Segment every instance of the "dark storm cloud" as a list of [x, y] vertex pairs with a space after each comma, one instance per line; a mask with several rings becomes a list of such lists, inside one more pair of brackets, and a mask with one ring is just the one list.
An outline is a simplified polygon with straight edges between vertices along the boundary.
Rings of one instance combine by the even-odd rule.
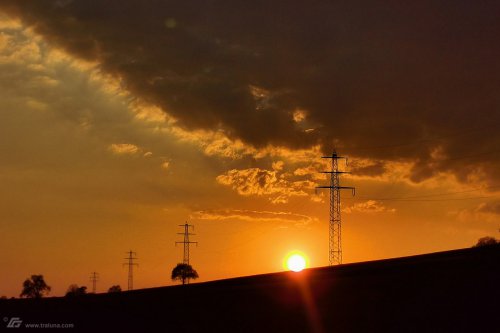
[[[120, 78], [125, 88], [177, 117], [185, 128], [224, 129], [231, 138], [239, 138], [258, 147], [269, 143], [296, 148], [322, 143], [325, 151], [331, 150], [333, 141], [351, 155], [382, 159], [410, 158], [418, 161], [413, 170], [413, 180], [420, 181], [440, 171], [452, 171], [465, 182], [479, 165], [492, 178], [500, 178], [498, 170], [500, 113], [500, 44], [498, 40], [500, 9], [499, 1], [386, 1], [382, 3], [371, 1], [159, 1], [56, 1], [0, 0], [0, 8], [20, 18], [51, 42], [82, 58], [99, 62], [103, 70]], [[316, 125], [315, 131], [306, 131], [293, 120], [293, 112], [298, 109], [307, 110], [307, 123]]]

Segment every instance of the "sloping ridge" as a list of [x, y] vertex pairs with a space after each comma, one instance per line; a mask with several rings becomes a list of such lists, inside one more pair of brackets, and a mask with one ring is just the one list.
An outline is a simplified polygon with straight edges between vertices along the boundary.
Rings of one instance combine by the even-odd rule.
[[260, 275], [171, 287], [152, 288], [114, 294], [91, 295], [74, 299], [54, 298], [39, 300], [11, 300], [0, 302], [0, 315], [8, 318], [15, 316], [30, 322], [74, 323], [77, 330], [90, 331], [105, 330], [185, 332], [473, 332], [498, 329], [500, 285], [500, 245], [360, 263], [310, 269], [299, 273], [287, 272]]

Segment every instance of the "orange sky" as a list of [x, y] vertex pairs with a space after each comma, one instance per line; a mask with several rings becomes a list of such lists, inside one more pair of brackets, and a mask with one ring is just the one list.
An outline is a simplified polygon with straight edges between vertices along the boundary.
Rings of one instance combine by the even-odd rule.
[[[1, 235], [0, 295], [18, 296], [24, 279], [33, 274], [43, 274], [56, 297], [63, 294], [71, 283], [90, 286], [89, 275], [94, 271], [99, 273], [98, 291], [103, 292], [113, 284], [127, 285], [127, 271], [122, 265], [125, 252], [132, 249], [139, 259], [134, 282], [135, 289], [171, 285], [169, 275], [174, 265], [182, 260], [182, 248], [174, 246], [185, 220], [195, 225], [193, 240], [200, 243], [191, 250], [191, 262], [203, 281], [282, 270], [282, 260], [290, 251], [300, 250], [309, 256], [311, 266], [323, 266], [328, 264], [328, 192], [315, 194], [314, 187], [327, 182], [318, 172], [329, 168], [322, 159], [321, 141], [301, 147], [277, 140], [262, 144], [246, 136], [240, 127], [230, 130], [191, 125], [178, 114], [128, 86], [126, 80], [115, 72], [108, 71], [96, 60], [77, 56], [10, 13], [0, 12], [0, 225]], [[343, 255], [345, 263], [409, 255], [472, 246], [481, 236], [498, 236], [500, 187], [493, 169], [498, 169], [498, 152], [484, 153], [489, 159], [484, 161], [471, 150], [458, 156], [449, 151], [448, 139], [458, 132], [472, 143], [480, 133], [493, 133], [492, 142], [498, 142], [498, 123], [492, 122], [493, 129], [480, 124], [465, 131], [458, 124], [446, 135], [412, 137], [398, 142], [408, 154], [402, 158], [390, 157], [391, 145], [374, 143], [368, 137], [363, 147], [373, 147], [375, 153], [367, 156], [359, 146], [351, 151], [348, 139], [331, 138], [342, 154], [350, 157], [348, 169], [354, 173], [342, 177], [343, 185], [357, 187], [356, 197], [343, 192]], [[309, 119], [313, 110], [298, 108], [286, 114], [289, 122], [303, 132], [332, 124], [320, 124], [321, 118]], [[422, 177], [416, 173], [422, 163], [421, 156], [410, 154], [424, 143], [430, 141], [428, 169], [435, 170]], [[268, 90], [248, 84], [248, 95], [255, 99], [257, 110], [265, 107]], [[464, 167], [432, 168], [457, 157]], [[498, 108], [488, 116], [497, 117]], [[388, 122], [398, 120], [390, 114]]]

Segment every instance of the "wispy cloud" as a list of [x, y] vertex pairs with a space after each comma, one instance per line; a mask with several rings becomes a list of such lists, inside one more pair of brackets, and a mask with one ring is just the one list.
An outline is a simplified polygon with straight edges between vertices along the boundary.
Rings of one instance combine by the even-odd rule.
[[353, 205], [346, 207], [342, 209], [343, 212], [348, 214], [353, 213], [367, 213], [371, 214], [380, 213], [395, 213], [397, 209], [393, 208], [389, 208], [382, 204], [381, 202], [373, 200], [368, 200], [368, 201], [357, 203]]
[[112, 144], [109, 146], [109, 150], [113, 153], [119, 155], [134, 155], [140, 152], [140, 148], [137, 146], [133, 144], [127, 143], [122, 143], [118, 144]]
[[483, 213], [498, 215], [500, 216], [500, 201], [497, 201], [493, 202], [481, 203], [476, 209], [476, 211]]
[[466, 208], [453, 211], [449, 212], [449, 215], [454, 217], [458, 220], [464, 222], [471, 222], [469, 221], [478, 222], [483, 222], [492, 223], [500, 221], [500, 201], [491, 201], [489, 202], [483, 202], [472, 208]]
[[205, 210], [192, 213], [190, 217], [191, 219], [212, 220], [237, 220], [250, 221], [273, 222], [284, 222], [298, 224], [302, 225], [311, 223], [314, 219], [312, 217], [305, 215], [288, 212], [265, 211], [251, 210], [222, 209], [220, 210]]
[[169, 169], [170, 165], [170, 161], [166, 161], [161, 164], [161, 168], [165, 170]]

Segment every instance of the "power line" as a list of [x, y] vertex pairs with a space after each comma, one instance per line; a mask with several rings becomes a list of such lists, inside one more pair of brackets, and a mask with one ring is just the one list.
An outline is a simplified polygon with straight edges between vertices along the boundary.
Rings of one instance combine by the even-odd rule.
[[[475, 197], [455, 198], [431, 199], [420, 199], [423, 198], [427, 198], [445, 196], [453, 195], [458, 194], [467, 193], [489, 189], [500, 188], [500, 185], [494, 185], [482, 187], [466, 190], [450, 192], [422, 195], [407, 196], [389, 197], [376, 198], [364, 196], [358, 196], [357, 199], [373, 200], [382, 201], [442, 201], [465, 200], [472, 199], [489, 198], [495, 196], [479, 196]], [[345, 199], [350, 199], [349, 197]]]
[[317, 186], [316, 189], [330, 189], [330, 208], [329, 231], [329, 265], [342, 264], [341, 224], [341, 213], [340, 190], [347, 189], [352, 190], [352, 194], [355, 194], [355, 187], [348, 187], [340, 186], [340, 175], [349, 172], [339, 171], [338, 164], [338, 159], [345, 159], [347, 164], [347, 158], [340, 156], [334, 151], [331, 156], [322, 156], [322, 158], [331, 159], [331, 171], [325, 171], [321, 173], [330, 174], [330, 186]]
[[138, 258], [134, 256], [137, 254], [131, 250], [127, 252], [128, 256], [129, 257], [123, 258], [128, 261], [127, 262], [122, 264], [128, 266], [128, 290], [133, 290], [133, 267], [136, 266], [138, 267], [138, 263], [135, 263], [134, 260], [138, 260]]
[[92, 293], [96, 293], [96, 286], [97, 282], [99, 279], [98, 273], [96, 272], [92, 272], [90, 278], [91, 283], [92, 281]]
[[238, 243], [238, 244], [220, 249], [214, 250], [210, 250], [207, 252], [212, 253], [222, 253], [220, 252], [228, 253], [232, 252], [236, 249], [238, 249], [255, 241], [260, 238], [264, 235], [276, 229], [273, 227], [269, 227], [269, 228], [257, 234], [253, 233], [253, 237], [245, 238], [245, 241], [239, 242]]
[[[438, 199], [379, 199], [375, 198], [369, 199], [367, 200], [384, 201], [407, 202], [434, 202], [451, 201], [472, 200], [482, 199], [486, 199], [495, 197], [497, 196], [479, 196], [475, 197], [456, 198]], [[345, 199], [349, 200], [352, 198], [346, 198]], [[357, 198], [353, 198], [354, 201]]]
[[480, 152], [478, 153], [465, 155], [449, 157], [437, 160], [436, 162], [448, 161], [452, 161], [464, 159], [481, 156], [495, 154], [500, 153], [500, 150], [494, 150], [490, 151]]

